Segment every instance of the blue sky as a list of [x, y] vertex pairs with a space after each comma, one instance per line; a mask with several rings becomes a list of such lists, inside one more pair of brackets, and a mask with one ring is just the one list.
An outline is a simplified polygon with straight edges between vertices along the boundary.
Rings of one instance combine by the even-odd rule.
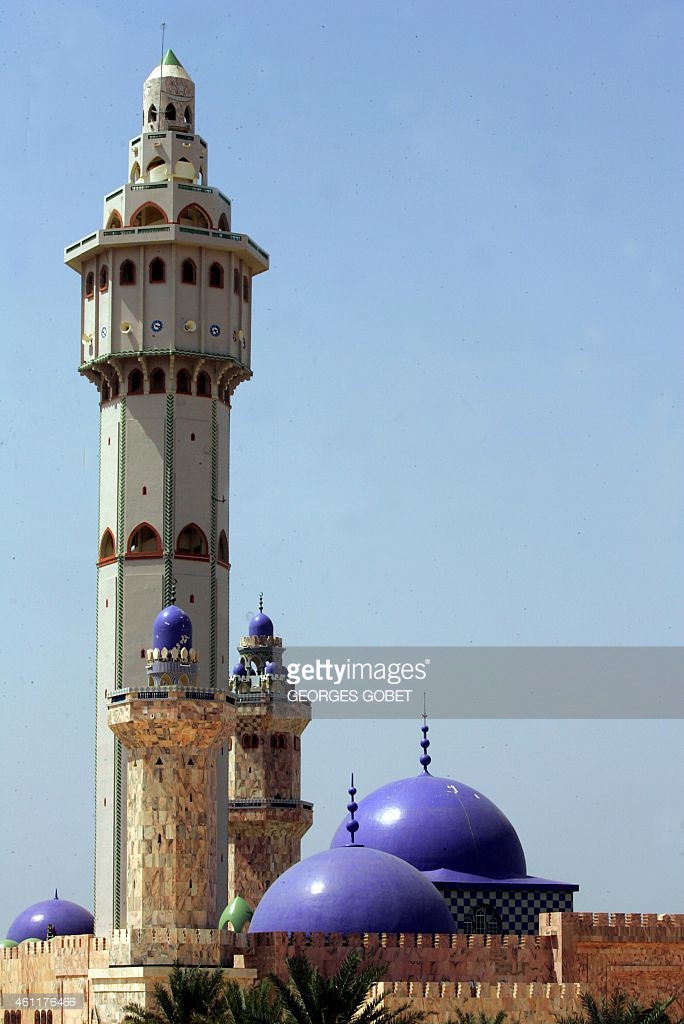
[[[3, 534], [0, 609], [5, 635], [0, 690], [3, 758], [0, 933], [19, 909], [54, 890], [89, 905], [91, 893], [94, 609], [98, 411], [95, 390], [79, 377], [79, 290], [76, 276], [62, 266], [62, 247], [101, 225], [102, 197], [127, 179], [127, 141], [139, 132], [142, 82], [158, 60], [162, 19], [167, 39], [197, 83], [197, 127], [210, 145], [209, 180], [233, 198], [234, 225], [271, 252], [272, 268], [254, 287], [253, 380], [234, 397], [231, 515], [232, 638], [239, 638], [261, 591], [279, 632], [293, 645], [681, 645], [683, 640], [682, 317], [680, 275], [682, 135], [675, 113], [681, 105], [684, 11], [678, 2], [611, 2], [253, 3], [231, 10], [213, 0], [194, 10], [173, 0], [132, 10], [92, 3], [46, 4], [2, 12], [5, 151], [2, 293], [5, 387], [0, 395]], [[457, 705], [452, 719], [432, 723], [434, 770], [479, 787], [500, 805], [518, 828], [532, 873], [581, 883], [580, 909], [683, 912], [682, 722], [459, 722]], [[303, 792], [318, 808], [305, 853], [324, 847], [344, 812], [348, 772], [354, 768], [360, 793], [417, 769], [419, 723], [312, 723], [303, 742]]]

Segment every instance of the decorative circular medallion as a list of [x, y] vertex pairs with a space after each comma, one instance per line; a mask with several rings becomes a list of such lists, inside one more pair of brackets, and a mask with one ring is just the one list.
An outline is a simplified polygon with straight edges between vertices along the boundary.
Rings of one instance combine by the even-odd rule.
[[162, 330], [163, 324], [161, 320], [156, 319], [152, 321], [151, 326], [152, 331], [157, 333]]
[[106, 338], [107, 334], [107, 328], [108, 327], [104, 326], [101, 329], [101, 338]]
[[218, 337], [221, 332], [221, 327], [217, 324], [210, 324], [210, 334], [214, 337]]

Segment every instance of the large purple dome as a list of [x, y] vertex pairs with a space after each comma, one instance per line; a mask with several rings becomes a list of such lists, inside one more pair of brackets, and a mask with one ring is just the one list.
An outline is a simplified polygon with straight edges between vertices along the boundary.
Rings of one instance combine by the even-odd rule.
[[94, 917], [88, 910], [72, 902], [56, 898], [37, 903], [22, 911], [14, 920], [8, 930], [7, 938], [18, 943], [30, 938], [46, 939], [49, 926], [52, 926], [53, 935], [75, 935], [92, 934], [94, 929]]
[[[457, 880], [456, 875], [482, 876], [494, 879], [525, 878], [527, 873], [524, 852], [516, 832], [509, 820], [486, 796], [456, 780], [435, 777], [425, 772], [417, 776], [393, 782], [374, 791], [359, 801], [358, 817], [363, 824], [363, 838], [365, 845], [401, 858], [428, 875], [435, 882]], [[331, 848], [341, 848], [348, 840], [345, 821], [336, 830]]]
[[248, 633], [250, 637], [265, 636], [270, 637], [274, 636], [274, 629], [272, 619], [262, 611], [260, 611], [251, 618], [248, 628]]
[[432, 883], [408, 863], [389, 854], [360, 845], [347, 845], [311, 856], [288, 869], [269, 887], [256, 908], [249, 928], [249, 932], [314, 932], [348, 934], [391, 932], [453, 933], [454, 923], [446, 902]]
[[185, 611], [175, 605], [170, 605], [163, 609], [157, 616], [154, 622], [152, 648], [166, 648], [171, 651], [174, 647], [192, 648], [192, 624], [190, 618]]

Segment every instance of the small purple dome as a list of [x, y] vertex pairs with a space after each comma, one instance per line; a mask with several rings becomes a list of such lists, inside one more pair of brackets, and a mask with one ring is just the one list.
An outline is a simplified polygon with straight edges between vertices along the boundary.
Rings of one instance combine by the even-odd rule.
[[279, 674], [279, 668], [276, 662], [268, 661], [265, 666], [265, 675], [275, 675]]
[[153, 634], [152, 647], [161, 649], [165, 647], [170, 650], [177, 646], [192, 648], [192, 623], [187, 613], [175, 605], [170, 605], [162, 610], [156, 618], [153, 627]]
[[239, 661], [232, 669], [232, 676], [238, 676], [243, 677], [247, 675], [246, 667]]
[[412, 866], [397, 857], [358, 844], [325, 851], [299, 862], [283, 873], [267, 890], [256, 908], [249, 928], [249, 932], [314, 932], [348, 934], [391, 932], [453, 933], [454, 924], [448, 905], [434, 885]]
[[[401, 858], [423, 872], [445, 870], [489, 878], [524, 878], [527, 874], [524, 852], [517, 834], [509, 820], [486, 796], [459, 781], [423, 774], [394, 782], [379, 788], [359, 801], [358, 816], [363, 825], [362, 838], [366, 845]], [[348, 841], [346, 821], [337, 828], [331, 844], [332, 849], [344, 846]]]
[[76, 935], [93, 934], [94, 926], [94, 916], [86, 909], [72, 902], [56, 898], [37, 903], [22, 911], [14, 920], [8, 929], [7, 938], [19, 943], [30, 938], [46, 939], [50, 924], [55, 935]]
[[250, 637], [261, 636], [266, 636], [270, 637], [274, 636], [274, 629], [273, 624], [268, 615], [260, 611], [254, 615], [250, 621], [248, 629], [248, 633]]

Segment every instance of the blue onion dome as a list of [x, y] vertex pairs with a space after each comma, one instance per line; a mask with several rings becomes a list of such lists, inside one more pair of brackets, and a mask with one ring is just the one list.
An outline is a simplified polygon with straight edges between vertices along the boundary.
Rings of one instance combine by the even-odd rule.
[[169, 605], [161, 611], [154, 621], [152, 648], [171, 650], [176, 647], [192, 649], [192, 624], [190, 618], [185, 611], [175, 605]]
[[77, 935], [94, 934], [94, 917], [88, 910], [75, 903], [60, 899], [55, 894], [55, 898], [37, 903], [22, 911], [13, 921], [7, 933], [7, 938], [17, 943], [30, 939], [46, 940], [49, 929], [51, 935]]
[[250, 621], [247, 634], [251, 637], [270, 637], [275, 636], [273, 624], [269, 617], [261, 610], [254, 615]]
[[232, 676], [246, 677], [247, 673], [246, 669], [242, 662], [238, 662], [232, 669]]
[[278, 666], [276, 662], [272, 661], [267, 661], [265, 667], [264, 671], [265, 675], [278, 675], [280, 671]]
[[[363, 841], [366, 846], [401, 858], [436, 882], [476, 880], [481, 877], [493, 879], [524, 879], [527, 875], [524, 852], [515, 829], [498, 807], [484, 795], [459, 781], [431, 776], [425, 767], [421, 775], [389, 783], [359, 800], [358, 813], [363, 823]], [[336, 831], [330, 848], [342, 848], [348, 841], [346, 822], [342, 822]]]
[[389, 932], [400, 933], [452, 934], [456, 928], [447, 904], [435, 886], [420, 872], [400, 858], [362, 845], [351, 844], [319, 853], [294, 865], [282, 874], [267, 890], [256, 908], [249, 928], [249, 932], [312, 932], [350, 934]]

